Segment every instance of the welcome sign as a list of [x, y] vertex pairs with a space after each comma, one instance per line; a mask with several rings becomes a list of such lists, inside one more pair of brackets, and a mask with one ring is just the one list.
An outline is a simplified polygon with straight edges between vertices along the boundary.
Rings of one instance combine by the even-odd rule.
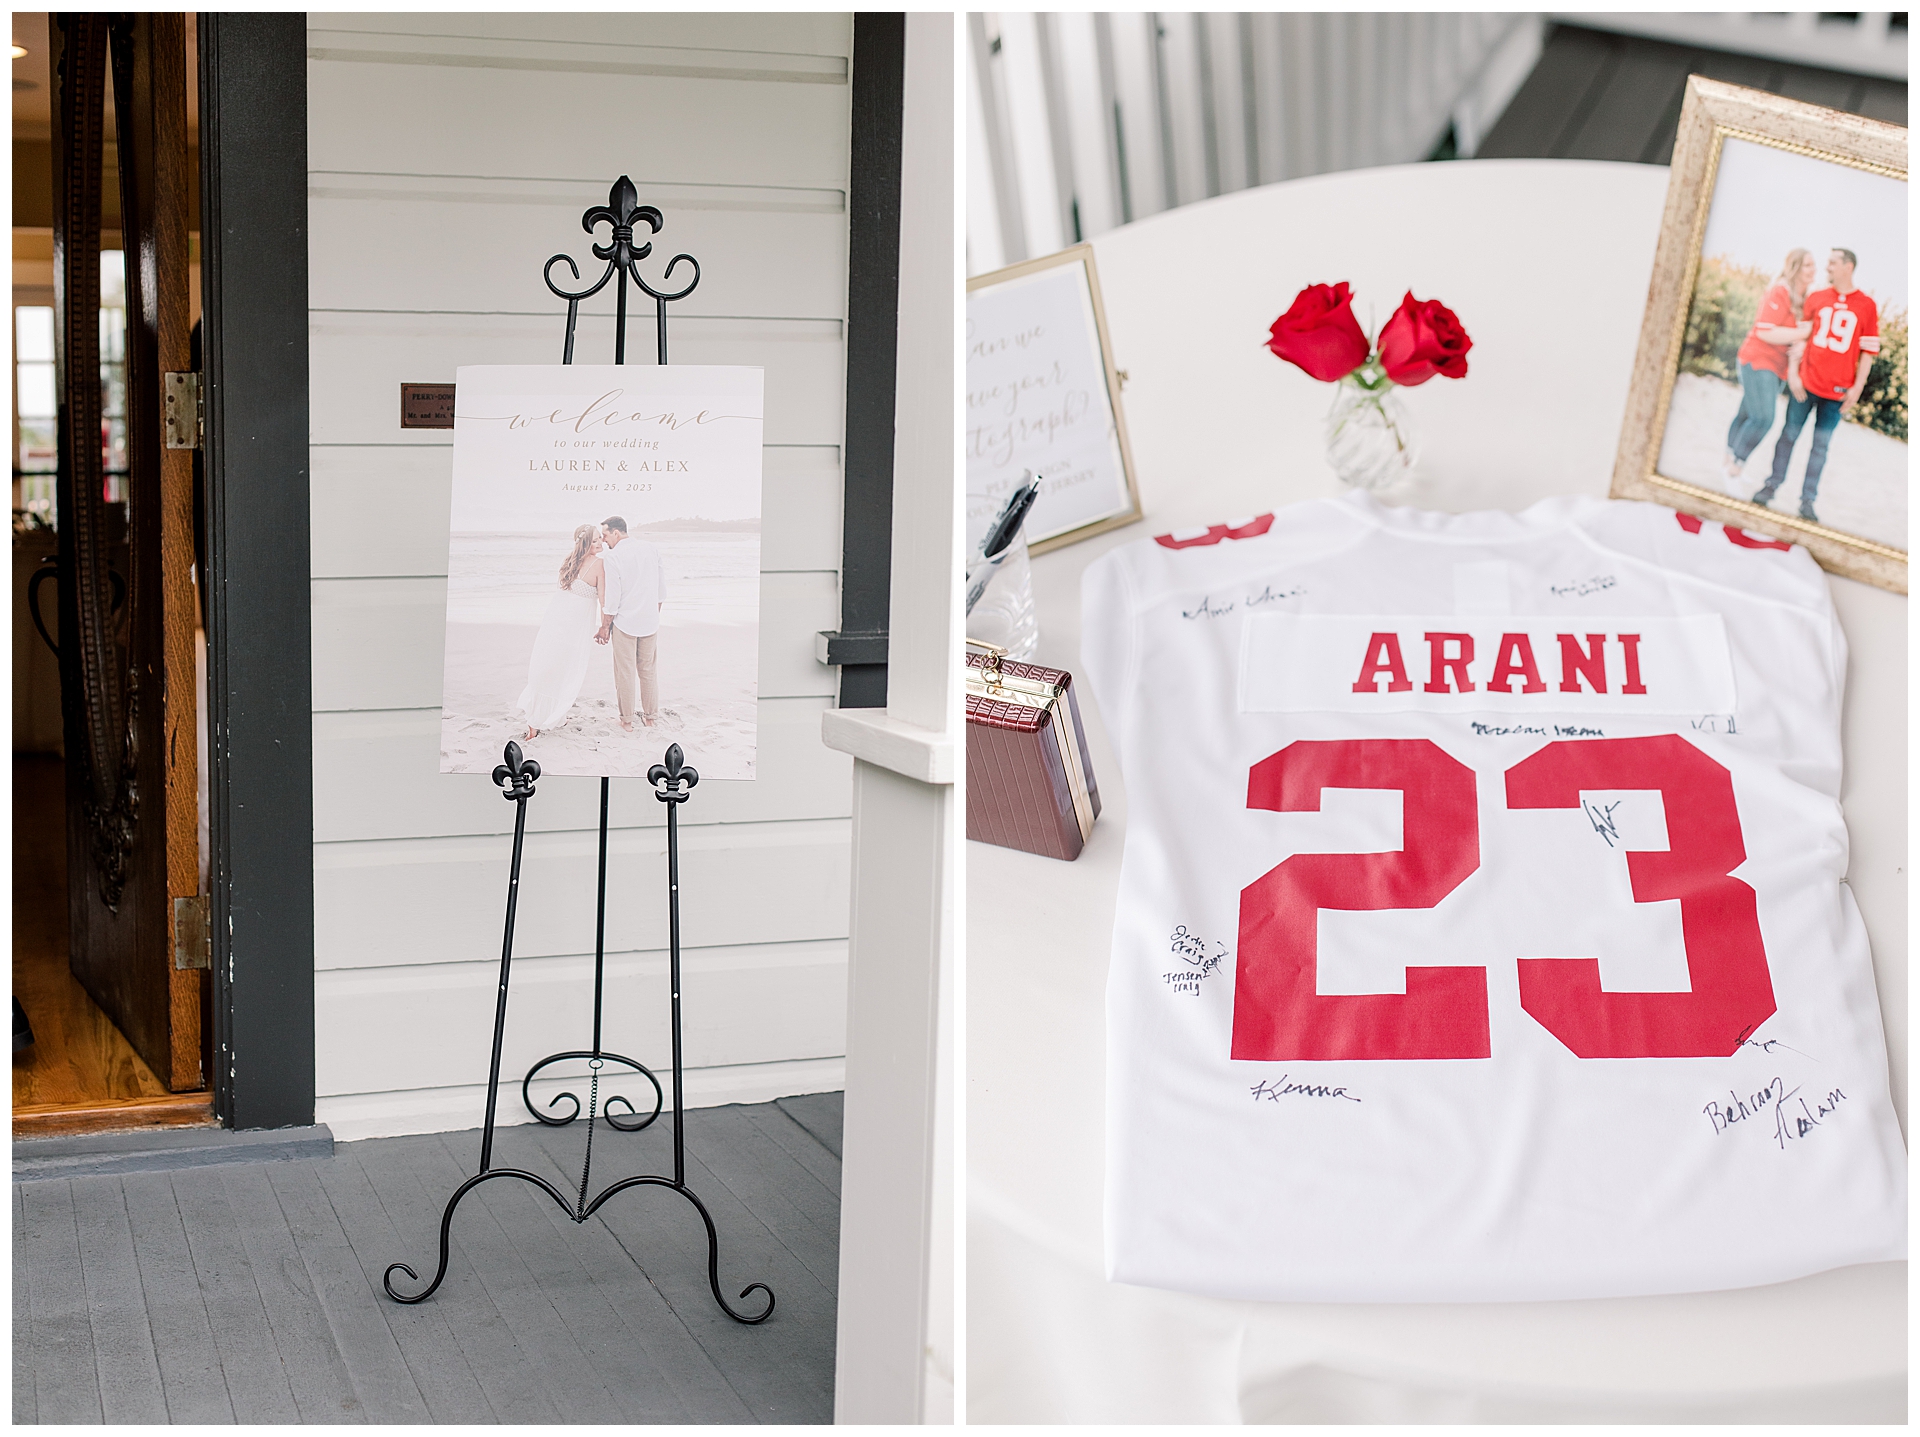
[[705, 779], [750, 779], [755, 775], [763, 371], [745, 366], [462, 366], [457, 375], [441, 752], [442, 772], [491, 772], [511, 738], [550, 775], [643, 776], [675, 741]]

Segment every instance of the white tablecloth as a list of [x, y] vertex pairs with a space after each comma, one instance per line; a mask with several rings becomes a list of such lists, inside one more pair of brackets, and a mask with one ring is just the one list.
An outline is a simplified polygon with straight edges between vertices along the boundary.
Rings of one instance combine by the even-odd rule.
[[[1906, 1264], [1858, 1266], [1776, 1286], [1687, 1296], [1536, 1304], [1425, 1306], [1268, 1304], [1221, 1301], [1106, 1282], [1101, 1259], [1104, 987], [1128, 805], [1100, 714], [1083, 686], [1079, 696], [1106, 808], [1082, 857], [1072, 865], [972, 842], [967, 845], [968, 1412], [970, 1421], [1905, 1421]], [[1168, 212], [1095, 241], [1147, 522], [1036, 559], [1042, 663], [1078, 666], [1080, 572], [1115, 544], [1338, 492], [1319, 438], [1331, 391], [1265, 352], [1265, 329], [1305, 283], [1349, 280], [1370, 331], [1411, 291], [1449, 304], [1474, 336], [1470, 377], [1401, 391], [1424, 441], [1419, 481], [1406, 502], [1438, 510], [1519, 509], [1547, 494], [1606, 494], [1656, 241], [1667, 171], [1631, 165], [1512, 160], [1394, 167], [1275, 185]], [[1834, 593], [1850, 645], [1843, 800], [1852, 842], [1850, 879], [1871, 936], [1901, 1121], [1906, 1126], [1906, 618], [1904, 598], [1835, 578]]]

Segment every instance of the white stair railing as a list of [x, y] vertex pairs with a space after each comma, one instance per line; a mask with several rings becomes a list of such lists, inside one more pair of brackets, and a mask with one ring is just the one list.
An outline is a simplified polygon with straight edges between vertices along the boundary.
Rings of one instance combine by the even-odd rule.
[[1050, 252], [1168, 208], [1257, 185], [1319, 173], [1423, 159], [1452, 131], [1458, 153], [1469, 156], [1536, 62], [1546, 26], [1541, 15], [1504, 13], [974, 13], [968, 16], [968, 265], [973, 274]]

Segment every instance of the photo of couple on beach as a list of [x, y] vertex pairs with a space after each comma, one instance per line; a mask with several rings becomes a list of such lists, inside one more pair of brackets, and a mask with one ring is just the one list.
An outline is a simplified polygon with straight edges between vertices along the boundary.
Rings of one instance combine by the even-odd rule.
[[1907, 234], [1905, 181], [1852, 166], [1729, 137], [1723, 146], [1657, 467], [1660, 474], [1905, 551], [1907, 545]]
[[644, 776], [674, 742], [705, 779], [754, 777], [759, 603], [761, 370], [718, 366], [474, 366], [458, 371], [440, 770], [490, 773], [511, 739], [549, 775]]

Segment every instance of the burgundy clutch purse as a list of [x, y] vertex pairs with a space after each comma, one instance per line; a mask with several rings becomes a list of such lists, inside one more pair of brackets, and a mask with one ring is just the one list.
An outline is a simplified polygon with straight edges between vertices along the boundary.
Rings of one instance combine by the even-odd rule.
[[1100, 802], [1069, 672], [1005, 659], [1002, 650], [970, 641], [966, 661], [967, 837], [1063, 860], [1077, 858], [1099, 812]]

